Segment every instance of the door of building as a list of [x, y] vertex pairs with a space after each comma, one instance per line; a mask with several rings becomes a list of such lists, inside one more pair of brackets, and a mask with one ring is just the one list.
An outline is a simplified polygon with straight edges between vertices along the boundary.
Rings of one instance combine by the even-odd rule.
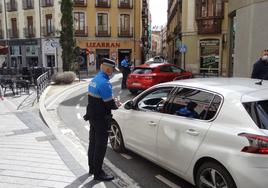
[[96, 52], [96, 69], [98, 70], [100, 69], [100, 65], [103, 58], [109, 58], [109, 53], [110, 55], [109, 50], [110, 49], [97, 49]]

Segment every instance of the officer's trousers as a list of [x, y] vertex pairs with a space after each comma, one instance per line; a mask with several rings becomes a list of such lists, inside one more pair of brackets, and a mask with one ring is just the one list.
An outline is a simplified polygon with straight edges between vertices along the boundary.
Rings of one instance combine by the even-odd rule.
[[101, 119], [94, 119], [90, 118], [89, 120], [90, 126], [89, 140], [88, 155], [88, 163], [90, 170], [94, 175], [98, 175], [102, 172], [102, 168], [103, 162], [107, 147], [108, 135], [109, 122], [104, 117]]
[[122, 72], [123, 76], [121, 84], [121, 89], [127, 89], [127, 85], [126, 84], [128, 76], [130, 73], [130, 69], [126, 68], [122, 68]]

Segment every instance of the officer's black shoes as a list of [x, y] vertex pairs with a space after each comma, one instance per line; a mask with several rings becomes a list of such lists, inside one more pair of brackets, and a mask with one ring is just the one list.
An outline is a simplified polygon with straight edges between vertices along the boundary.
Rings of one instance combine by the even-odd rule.
[[93, 175], [93, 170], [90, 170], [88, 173], [89, 176]]
[[103, 172], [98, 175], [94, 175], [94, 180], [103, 181], [110, 181], [114, 179], [114, 176], [106, 174], [107, 173]]

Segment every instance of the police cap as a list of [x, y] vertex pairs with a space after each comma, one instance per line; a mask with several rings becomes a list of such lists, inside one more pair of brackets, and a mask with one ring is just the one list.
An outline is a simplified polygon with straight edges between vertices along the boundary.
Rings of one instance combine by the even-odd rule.
[[113, 60], [106, 58], [105, 57], [102, 61], [102, 64], [115, 68], [115, 62]]

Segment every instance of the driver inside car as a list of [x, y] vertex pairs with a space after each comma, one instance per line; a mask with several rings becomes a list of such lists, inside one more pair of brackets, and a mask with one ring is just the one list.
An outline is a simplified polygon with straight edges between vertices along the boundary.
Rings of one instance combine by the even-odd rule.
[[187, 105], [186, 107], [183, 107], [178, 110], [174, 113], [177, 113], [175, 114], [181, 116], [194, 118], [198, 119], [199, 117], [198, 113], [195, 110], [196, 106], [197, 108], [197, 103], [190, 101]]

